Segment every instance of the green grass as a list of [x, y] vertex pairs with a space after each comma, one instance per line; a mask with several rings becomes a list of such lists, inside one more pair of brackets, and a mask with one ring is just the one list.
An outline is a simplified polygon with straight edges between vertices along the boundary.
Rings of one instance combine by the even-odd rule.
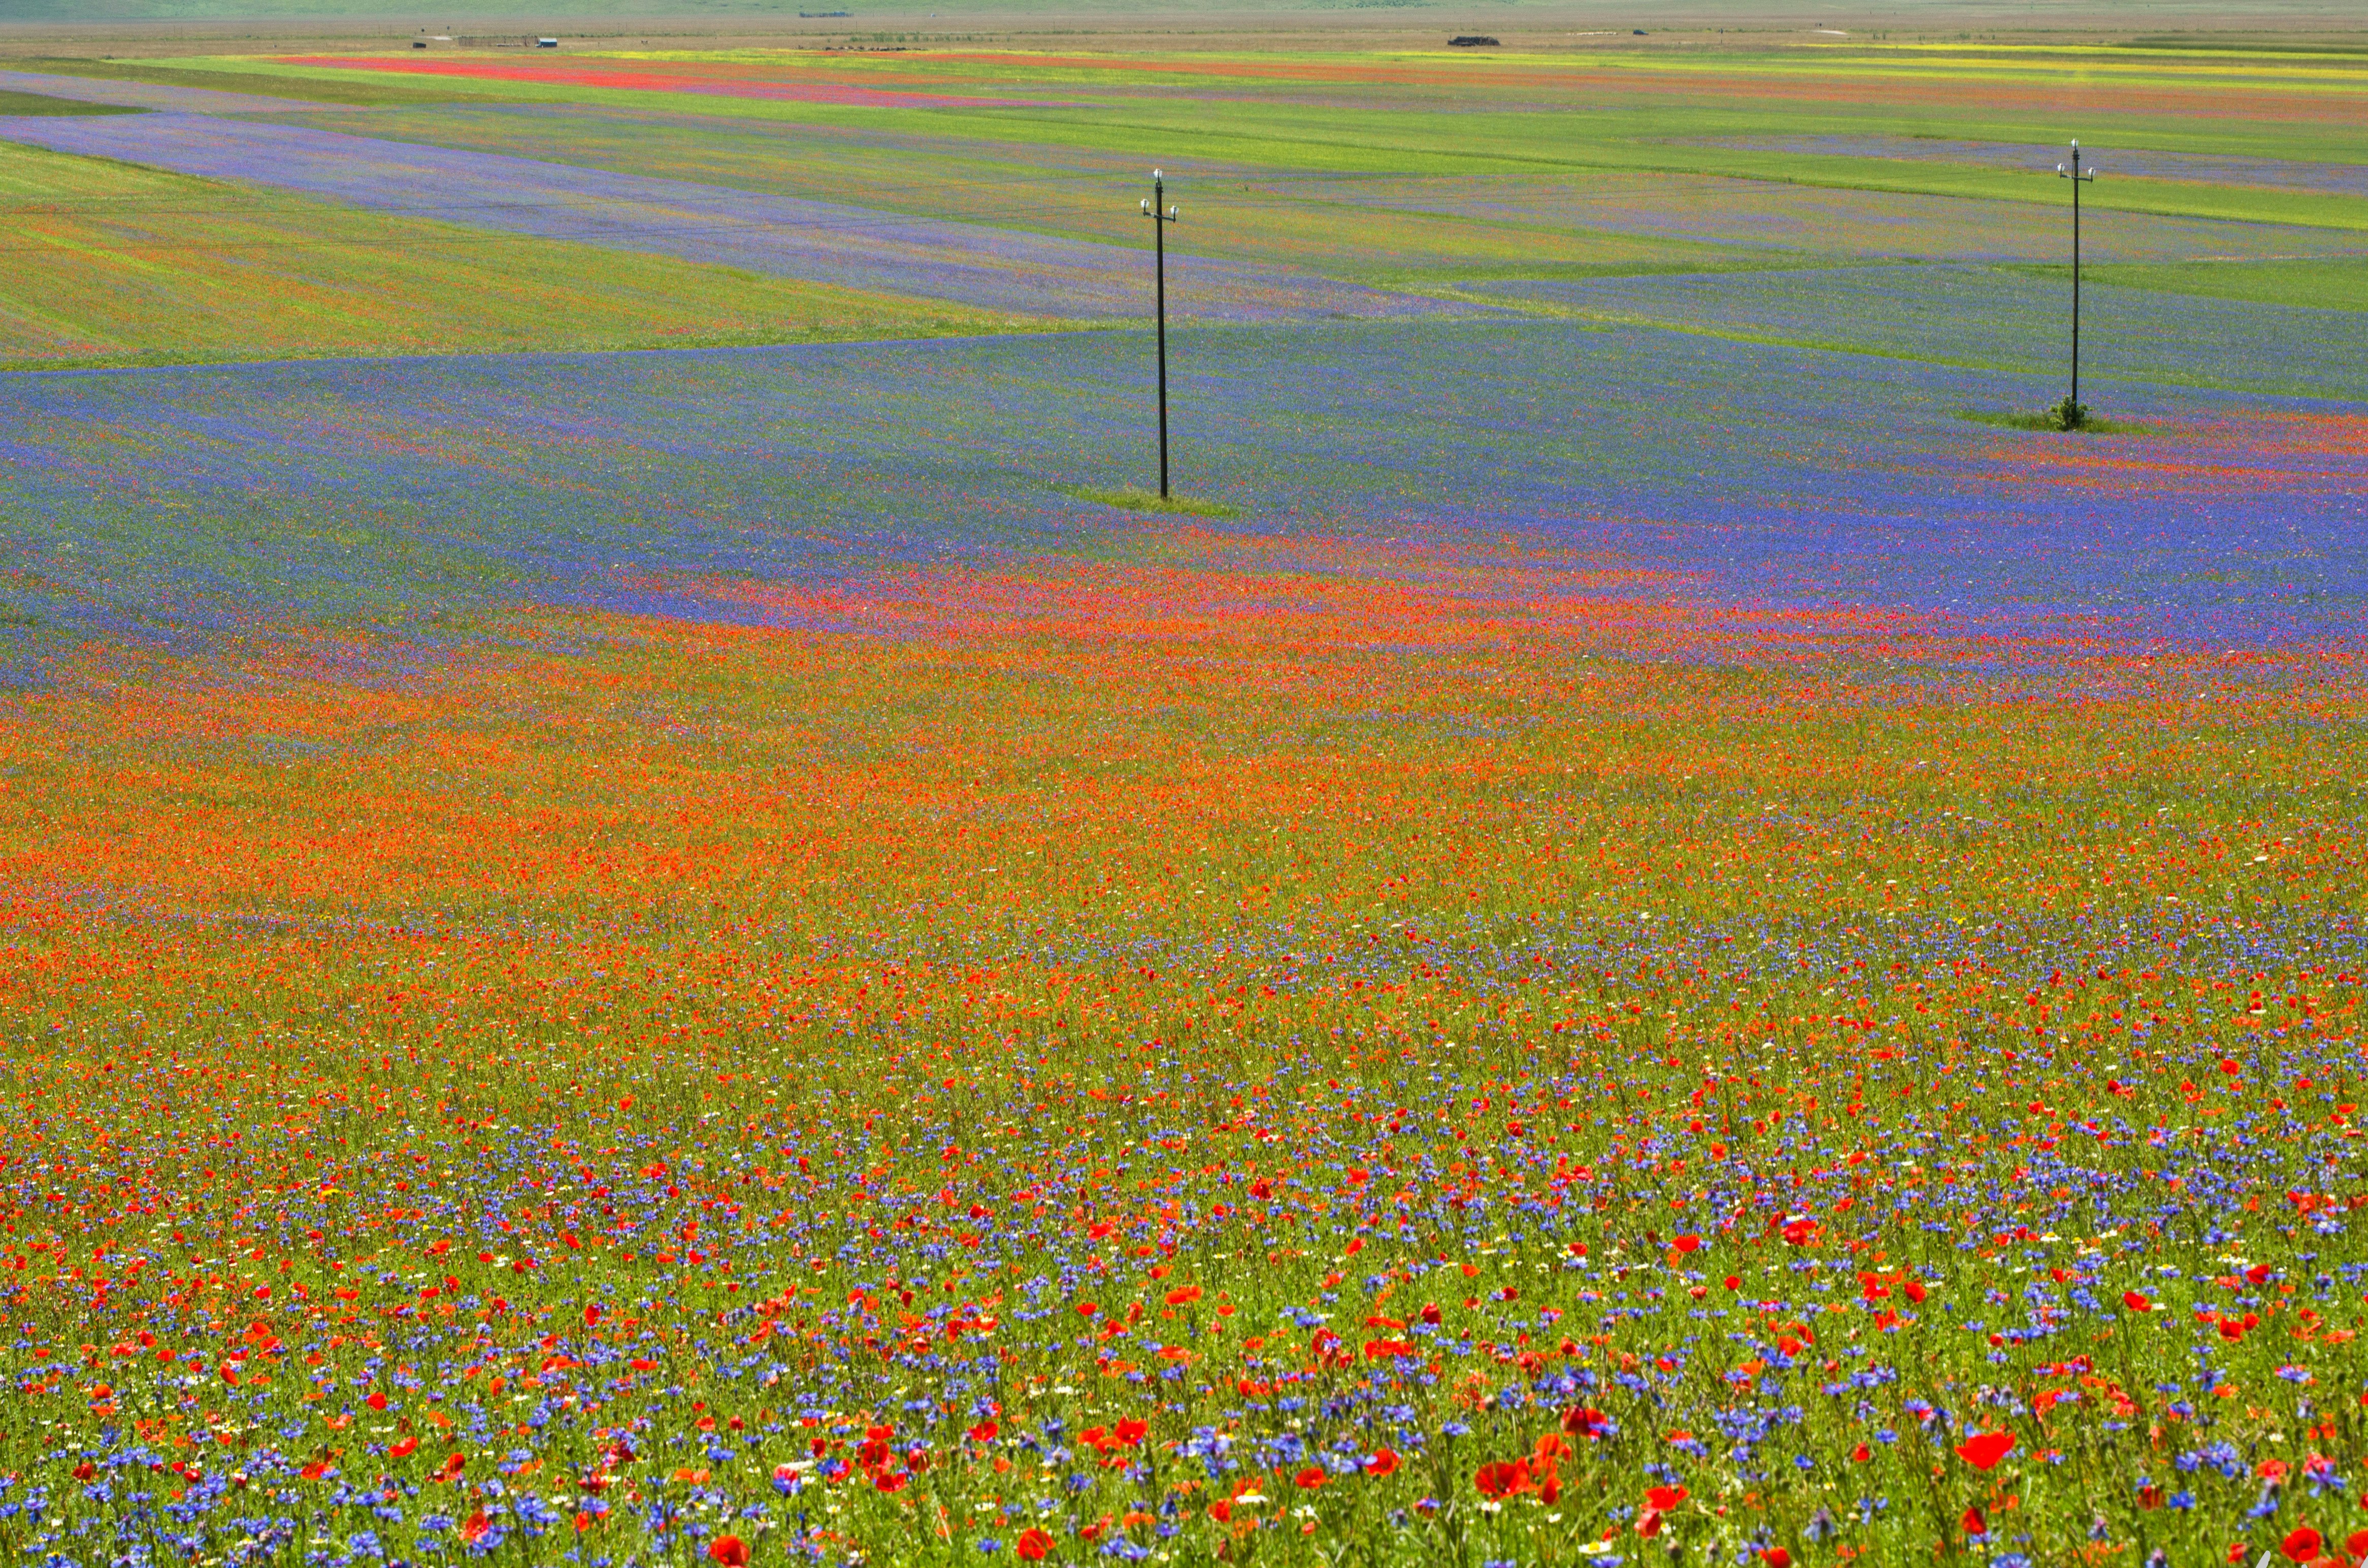
[[[2368, 312], [2368, 256], [2249, 261], [2201, 261], [2169, 264], [2118, 264], [2084, 267], [2083, 277], [2089, 281], [2127, 288], [2254, 302]], [[2012, 270], [2069, 278], [2068, 267], [2017, 267]]]
[[667, 347], [944, 335], [1053, 327], [1056, 322], [753, 274], [745, 270], [363, 211], [293, 195], [245, 188], [113, 162], [0, 144], [0, 367], [13, 369], [356, 355]]
[[237, 60], [188, 64], [70, 57], [36, 57], [7, 62], [11, 70], [268, 96], [302, 101], [368, 107], [384, 107], [466, 100], [480, 96], [470, 91], [468, 85], [365, 73], [272, 73], [269, 86], [257, 83], [258, 72]]
[[2121, 46], [2133, 51], [2214, 54], [2274, 54], [2282, 57], [2349, 59], [2368, 54], [2368, 45], [2351, 45], [2318, 42], [2305, 44], [2230, 40], [2210, 34], [2144, 36]]
[[1161, 496], [1153, 492], [1129, 487], [1111, 489], [1063, 485], [1055, 487], [1060, 493], [1079, 500], [1126, 510], [1212, 517], [1235, 517], [1243, 515], [1240, 507], [1201, 498], [1179, 495]]
[[59, 116], [115, 115], [145, 112], [140, 109], [117, 106], [85, 103], [41, 95], [0, 89], [0, 116]]

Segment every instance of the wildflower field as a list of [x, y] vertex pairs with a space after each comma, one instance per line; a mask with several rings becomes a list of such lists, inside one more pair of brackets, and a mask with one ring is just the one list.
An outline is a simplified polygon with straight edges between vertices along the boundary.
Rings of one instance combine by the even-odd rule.
[[[2368, 1556], [2362, 724], [2368, 722], [2368, 216], [2361, 63], [2341, 54], [1989, 49], [1533, 55], [1041, 55], [957, 49], [694, 56], [401, 54], [29, 67], [1, 79], [0, 176], [12, 213], [0, 358], [110, 366], [0, 375], [0, 1559], [40, 1564], [849, 1563], [2352, 1564]], [[2086, 115], [2130, 144], [2133, 173], [2093, 188], [2089, 433], [2013, 426], [2060, 391], [2062, 187], [2019, 159]], [[1197, 513], [1145, 507], [1150, 338], [1119, 314], [1147, 157], [1176, 174], [1178, 475]]]

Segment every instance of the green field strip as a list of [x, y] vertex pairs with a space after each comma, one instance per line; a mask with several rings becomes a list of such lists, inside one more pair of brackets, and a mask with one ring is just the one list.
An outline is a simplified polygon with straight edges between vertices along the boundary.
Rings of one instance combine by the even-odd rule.
[[[1362, 131], [1351, 145], [1448, 158], [1486, 157], [1531, 163], [1574, 139], [1595, 142], [1736, 135], [1866, 134], [2053, 144], [2078, 132], [2083, 119], [2118, 145], [2151, 150], [2344, 163], [2368, 162], [2368, 85], [2360, 90], [2357, 114], [2338, 102], [2326, 123], [2260, 122], [2218, 116], [2203, 126], [2182, 115], [2068, 105], [2044, 119], [1976, 101], [1961, 104], [1798, 104], [1777, 99], [1738, 109], [1685, 96], [1680, 79], [1665, 94], [1570, 104], [1584, 85], [1523, 96], [1475, 78], [1467, 98], [1370, 85], [1366, 106], [1259, 102], [1256, 93], [1288, 98], [1294, 83], [1261, 78], [1240, 83], [1254, 95], [1216, 105], [1133, 93], [1108, 70], [1025, 76], [946, 70], [942, 80], [873, 82], [865, 78], [892, 68], [908, 73], [933, 62], [928, 56], [832, 55], [793, 59], [803, 69], [827, 60], [830, 74], [844, 84], [895, 91], [1020, 95], [1053, 92], [1080, 100], [1080, 108], [1053, 111], [965, 108], [870, 108], [541, 83], [436, 78], [457, 85], [453, 96], [521, 102], [576, 102], [703, 115], [870, 126], [941, 127], [946, 116], [985, 119], [1019, 115], [1037, 120], [1093, 119], [1099, 112], [1121, 111], [1137, 122], [1172, 103], [1175, 127], [1256, 133], [1315, 148], [1338, 148], [1338, 137], [1321, 134], [1347, 122], [1397, 123], [1407, 134], [1394, 139]], [[168, 64], [239, 75], [315, 80], [366, 74], [353, 68], [199, 57]], [[654, 63], [685, 56], [626, 55]], [[1534, 122], [1559, 114], [1550, 133]]]
[[243, 187], [106, 161], [0, 143], [0, 367], [32, 369], [359, 355], [711, 347], [954, 335], [1064, 328], [1071, 324], [749, 273], [737, 268], [365, 211], [295, 195]]
[[[2368, 258], [2305, 258], [2148, 264], [2092, 265], [2083, 267], [2084, 279], [2125, 288], [2259, 303], [2368, 312]], [[2069, 267], [2008, 265], [2000, 269], [2069, 279]]]
[[[2022, 172], [1910, 161], [1771, 153], [1696, 162], [1650, 154], [1626, 165], [1832, 188], [1850, 188], [2069, 207], [2066, 187], [2052, 168]], [[2368, 198], [2143, 177], [2112, 178], [2109, 174], [2086, 189], [2082, 203], [2089, 210], [2356, 231], [2368, 230]]]
[[[1376, 272], [1359, 280], [1372, 286], [1463, 302], [1481, 301], [1484, 297], [1465, 294], [1461, 285], [1482, 281], [1563, 280], [1693, 276], [1768, 271], [1795, 271], [1865, 266], [1867, 257], [1829, 256], [1774, 249], [1747, 250], [1736, 246], [1716, 256], [1711, 265], [1651, 261], [1497, 266], [1454, 269], [1437, 267]], [[1508, 301], [1487, 297], [1484, 301], [1509, 308], [1527, 308]]]
[[[1173, 164], [1179, 155], [1219, 160], [1235, 168], [1326, 175], [1536, 176], [1543, 170], [1732, 179], [1800, 187], [2063, 208], [2067, 197], [2051, 168], [2019, 169], [1698, 145], [1694, 139], [1815, 135], [1931, 136], [2046, 145], [2063, 128], [2001, 118], [2000, 105], [1804, 105], [1782, 99], [1734, 108], [1681, 103], [1673, 96], [1511, 112], [1522, 86], [1492, 85], [1484, 70], [1467, 73], [1477, 111], [1442, 113], [1436, 97], [1397, 90], [1406, 106], [1272, 102], [1297, 79], [1242, 78], [1264, 96], [1217, 104], [1115, 91], [1109, 70], [913, 55], [826, 56], [829, 80], [891, 90], [1065, 94], [1054, 79], [1088, 87], [1076, 108], [860, 107], [546, 83], [434, 78], [474, 104], [526, 103], [898, 134], [1042, 152], [1052, 150]], [[1195, 204], [1219, 236], [1186, 242], [1204, 253], [1283, 263], [1360, 282], [1485, 276], [1524, 263], [1561, 275], [1759, 267], [1777, 248], [1589, 229], [1583, 221], [1530, 223], [1398, 206], [1387, 216], [1343, 202], [1337, 234], [1315, 203], [1257, 202], [1212, 187]], [[529, 144], [490, 149], [576, 164], [844, 200], [1030, 231], [1126, 243], [1126, 213], [1099, 214], [1099, 187], [1049, 179], [1027, 198], [996, 199], [962, 188], [964, 169], [884, 152], [866, 161], [840, 151], [835, 178], [785, 183], [734, 171], [733, 157], [691, 155], [698, 168], [668, 168]], [[2368, 197], [2179, 180], [2112, 177], [2108, 146], [2104, 178], [2084, 194], [2091, 211], [2368, 234]], [[2230, 154], [2368, 153], [2362, 129], [2224, 121], [2204, 127], [2116, 114], [2108, 138], [2113, 145]], [[282, 80], [349, 86], [363, 71], [261, 61], [192, 60], [143, 65], [155, 80], [179, 80], [189, 66], [249, 91], [272, 92]], [[1622, 60], [1619, 69], [1680, 85], [1735, 68], [1740, 56], [1691, 61]], [[1776, 75], [1845, 71], [1850, 62], [1810, 51], [1755, 64]], [[778, 52], [618, 53], [637, 62], [782, 60]], [[396, 138], [467, 146], [420, 126]], [[1343, 89], [1385, 99], [1394, 88], [1350, 82]], [[423, 104], [407, 83], [389, 107]], [[1886, 56], [1885, 71], [1919, 65]]]
[[109, 105], [89, 104], [41, 95], [0, 89], [0, 116], [69, 116], [116, 115], [144, 112], [136, 108]]
[[[951, 90], [1042, 91], [1049, 87], [1118, 101], [1158, 97], [1152, 87], [1221, 86], [1242, 95], [1292, 97], [1325, 88], [1421, 111], [1427, 101], [1452, 102], [1458, 111], [1584, 108], [1611, 116], [1667, 116], [1666, 128], [1623, 127], [1622, 135], [1684, 134], [1721, 117], [1759, 124], [1832, 120], [1828, 130], [1884, 128], [1889, 133], [2054, 142], [2071, 132], [2052, 105], [2044, 123], [1976, 96], [1986, 80], [1959, 81], [1951, 72], [1896, 68], [1853, 72], [1851, 59], [1811, 49], [1754, 55], [1622, 55], [1559, 68], [1568, 78], [1547, 85], [1520, 78], [1537, 70], [1537, 56], [1294, 55], [1281, 58], [1309, 68], [1304, 80], [1276, 77], [1276, 56], [1190, 56], [1194, 62], [1235, 60], [1259, 70], [1238, 76], [1165, 74], [1123, 85], [1110, 69], [1049, 66], [992, 68], [928, 54], [831, 56], [831, 70], [852, 83], [881, 74], [934, 70], [945, 79], [927, 85]], [[2313, 108], [2318, 118], [2298, 121], [2286, 112], [2256, 119], [2223, 109], [2200, 121], [2196, 113], [2110, 101], [2112, 92], [2170, 89], [2200, 96], [2246, 85], [2193, 73], [2123, 83], [2094, 68], [2095, 53], [2071, 52], [2066, 68], [2032, 72], [2012, 85], [2062, 91], [2061, 118], [2108, 120], [2112, 136], [2152, 149], [2348, 162], [2368, 157], [2368, 69], [2317, 84], [2293, 102], [2264, 107]], [[1743, 110], [1727, 110], [1728, 94], [1700, 89], [1735, 76], [1763, 76], [1777, 84], [1854, 80], [1868, 87], [1894, 82], [1935, 89], [1934, 103], [1766, 98]], [[1458, 73], [1457, 86], [1326, 80], [1320, 71], [1394, 62]], [[765, 57], [742, 51], [713, 54], [619, 53], [637, 62], [758, 61]], [[2012, 135], [1987, 134], [2009, 125]]]
[[[1467, 146], [1452, 154], [1438, 152], [1438, 137], [1405, 128], [1408, 116], [1386, 114], [1331, 116], [1327, 130], [1287, 135], [1267, 127], [1146, 118], [1137, 105], [1125, 117], [1053, 121], [1021, 109], [964, 117], [966, 131], [996, 123], [1028, 125], [1025, 140], [1052, 141], [1154, 158], [1177, 156], [1181, 147], [1238, 162], [1341, 173], [1462, 174], [1531, 169], [1611, 169], [1710, 176], [1820, 187], [2047, 204], [2068, 201], [2052, 170], [2027, 174], [1898, 160], [1861, 160], [1670, 146], [1667, 143], [1577, 140], [1561, 146], [1494, 142], [1466, 119], [1459, 123]], [[2368, 232], [2368, 199], [2305, 192], [2269, 192], [2195, 182], [2133, 179], [2098, 182], [2086, 198], [2095, 210]]]
[[[1743, 52], [1630, 53], [1604, 60], [1597, 69], [1674, 77], [1745, 74], [1784, 80], [1938, 83], [1958, 85], [2055, 86], [2075, 73], [2083, 89], [2266, 93], [2305, 97], [2368, 94], [2368, 74], [2359, 63], [2334, 57], [2292, 57], [2295, 62], [2273, 67], [2249, 56], [2243, 66], [2173, 54], [2131, 56], [2130, 51], [2041, 45], [1949, 51], [1946, 45], [1863, 46], [1828, 45], [1802, 49]], [[1508, 56], [1499, 62], [1516, 68], [1522, 56]]]
[[[1092, 80], [1094, 66], [1068, 62], [1101, 58], [1153, 62], [1158, 72], [1237, 85], [1272, 85], [1280, 64], [1316, 71], [1386, 67], [1465, 73], [1465, 85], [1519, 87], [1526, 77], [1621, 72], [1682, 76], [1753, 73], [1779, 76], [1909, 80], [2000, 79], [2052, 84], [2072, 66], [2087, 80], [2113, 85], [2315, 90], [2330, 87], [2368, 90], [2368, 68], [2356, 54], [2303, 49], [2218, 58], [2207, 52], [2068, 43], [1869, 42], [1722, 46], [1691, 40], [1675, 50], [1619, 47], [1600, 51], [1477, 52], [1446, 47], [1269, 51], [1201, 47], [1174, 51], [1105, 45], [1056, 49], [1021, 45], [980, 47], [939, 39], [907, 51], [834, 54], [848, 70], [905, 73], [923, 65], [952, 75], [998, 80], [1012, 64], [1026, 63], [1035, 80]], [[571, 51], [574, 57], [677, 62], [758, 62], [780, 57], [766, 48], [687, 49], [600, 48]]]
[[64, 57], [40, 57], [6, 61], [7, 68], [51, 74], [207, 89], [253, 95], [261, 92], [254, 78], [269, 74], [276, 84], [268, 95], [297, 100], [359, 107], [399, 107], [438, 102], [464, 101], [477, 96], [438, 80], [427, 86], [415, 85], [418, 79], [358, 72], [287, 74], [257, 71], [237, 57], [208, 57], [193, 62], [126, 61]]
[[[1278, 170], [1377, 174], [1531, 173], [1541, 167], [1693, 174], [1813, 187], [2050, 204], [2066, 200], [2051, 169], [2021, 172], [1907, 160], [1857, 159], [1690, 145], [1606, 133], [1585, 113], [1504, 115], [1501, 131], [1484, 116], [1429, 116], [1395, 110], [1341, 111], [1275, 124], [1263, 106], [1238, 106], [1220, 123], [1187, 105], [1162, 115], [1143, 102], [1062, 110], [870, 108], [726, 99], [699, 95], [501, 83], [518, 100], [943, 135], [951, 131], [973, 138], [1168, 160], [1189, 153]], [[2368, 198], [2165, 180], [2101, 180], [2088, 198], [2100, 210], [2368, 232]], [[1692, 135], [1778, 134], [1766, 119], [1694, 116]], [[1969, 140], [2033, 142], [2044, 132], [2029, 126], [1967, 125], [1951, 130]], [[1832, 126], [1785, 121], [1781, 134], [1834, 134]], [[1885, 121], [1854, 128], [1867, 134], [1927, 134]], [[1650, 131], [1676, 133], [1680, 121], [1674, 116]], [[1550, 118], [1562, 135], [1547, 134], [1534, 122]]]

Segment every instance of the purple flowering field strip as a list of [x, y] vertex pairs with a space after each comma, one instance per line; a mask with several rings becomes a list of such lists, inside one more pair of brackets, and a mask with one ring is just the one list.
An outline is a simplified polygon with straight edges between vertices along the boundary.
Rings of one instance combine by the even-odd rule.
[[[657, 176], [764, 194], [840, 201], [856, 191], [866, 208], [1094, 241], [1134, 251], [1145, 243], [1134, 204], [1149, 169], [1143, 156], [1055, 142], [1036, 142], [872, 126], [736, 119], [576, 106], [454, 104], [371, 112], [339, 124], [341, 131], [397, 141], [519, 156], [627, 175]], [[1615, 227], [1524, 211], [1508, 197], [1506, 211], [1491, 215], [1456, 210], [1452, 202], [1360, 200], [1370, 176], [1330, 176], [1235, 162], [1190, 148], [1161, 160], [1190, 217], [1169, 238], [1179, 257], [1216, 256], [1356, 280], [1416, 274], [1446, 278], [1467, 267], [1702, 267], [1765, 264], [1766, 256], [1679, 239], [1620, 233]], [[1411, 181], [1411, 189], [1462, 192], [1464, 180]], [[1388, 190], [1409, 188], [1407, 182], [1382, 179]]]
[[[2098, 376], [2093, 394], [2138, 428], [2078, 447], [1964, 423], [1960, 411], [2033, 404], [2055, 381], [1614, 326], [1531, 321], [1185, 330], [1178, 335], [1177, 426], [1187, 488], [1247, 508], [1246, 528], [1429, 539], [1505, 535], [1603, 551], [1693, 603], [1944, 615], [1990, 636], [2034, 636], [2072, 624], [2121, 642], [2196, 635], [2215, 625], [2289, 641], [2356, 631], [2368, 585], [2357, 425], [2365, 403], [2237, 397]], [[18, 608], [61, 633], [145, 623], [179, 637], [369, 612], [410, 618], [434, 603], [537, 602], [650, 611], [700, 602], [704, 583], [825, 582], [864, 562], [988, 562], [1096, 550], [1110, 515], [1061, 491], [1142, 479], [1150, 347], [1139, 334], [625, 357], [476, 358], [13, 379], [0, 405]]]
[[[1137, 251], [796, 199], [759, 196], [685, 182], [591, 171], [506, 156], [402, 144], [306, 128], [164, 113], [109, 119], [115, 132], [85, 132], [62, 120], [0, 118], [0, 139], [335, 198], [373, 210], [736, 266], [758, 272], [1049, 316], [1139, 319], [1144, 310], [1143, 256]], [[1173, 307], [1185, 318], [1232, 320], [1430, 314], [1453, 307], [1319, 278], [1214, 259], [1179, 257], [1170, 286]]]

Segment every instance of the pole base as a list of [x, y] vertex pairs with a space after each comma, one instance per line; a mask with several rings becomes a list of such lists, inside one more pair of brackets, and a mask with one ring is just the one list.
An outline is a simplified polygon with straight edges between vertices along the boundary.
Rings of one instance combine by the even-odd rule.
[[1119, 509], [1212, 517], [1234, 517], [1243, 515], [1242, 507], [1187, 495], [1161, 494], [1133, 487], [1103, 488], [1064, 484], [1056, 487], [1061, 493], [1077, 500]]

